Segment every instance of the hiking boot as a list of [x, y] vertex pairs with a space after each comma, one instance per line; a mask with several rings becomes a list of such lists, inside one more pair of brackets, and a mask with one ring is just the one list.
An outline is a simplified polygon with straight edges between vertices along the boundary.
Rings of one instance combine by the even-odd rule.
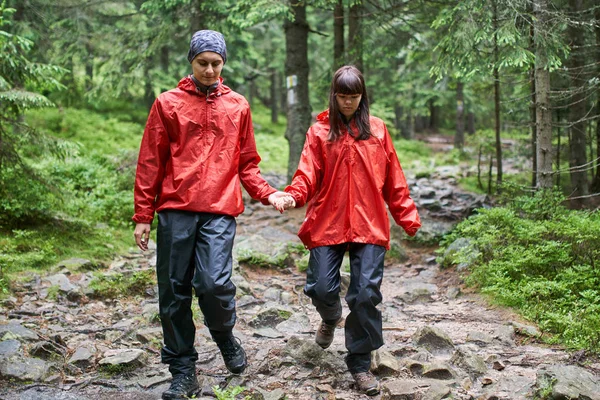
[[217, 345], [221, 352], [226, 367], [232, 374], [239, 374], [243, 372], [247, 366], [247, 360], [245, 352], [241, 345], [241, 341], [237, 338], [233, 336], [232, 336], [216, 341]]
[[198, 383], [197, 378], [195, 374], [178, 374], [174, 375], [170, 386], [167, 391], [163, 392], [162, 397], [163, 400], [178, 399], [187, 399], [191, 397], [197, 393], [200, 389]]
[[332, 324], [328, 324], [324, 321], [322, 321], [318, 330], [315, 337], [315, 341], [318, 345], [324, 349], [328, 348], [331, 344], [333, 340], [336, 327], [339, 322], [339, 319], [336, 323]]
[[379, 394], [380, 390], [379, 383], [373, 374], [369, 372], [358, 372], [354, 373], [351, 373], [356, 383], [358, 390], [359, 391], [369, 396], [373, 396]]

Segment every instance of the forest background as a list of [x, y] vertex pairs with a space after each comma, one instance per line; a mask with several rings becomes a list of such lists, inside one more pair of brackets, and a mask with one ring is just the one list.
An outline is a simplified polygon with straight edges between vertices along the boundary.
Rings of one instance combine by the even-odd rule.
[[[11, 284], [28, 272], [52, 268], [59, 260], [77, 255], [103, 263], [132, 246], [133, 183], [138, 148], [149, 107], [159, 93], [172, 88], [191, 70], [186, 58], [191, 34], [200, 29], [216, 29], [226, 35], [229, 58], [223, 72], [225, 83], [251, 102], [262, 171], [291, 177], [298, 161], [307, 129], [315, 113], [326, 108], [331, 77], [336, 68], [347, 63], [358, 65], [367, 79], [372, 113], [386, 120], [405, 170], [426, 177], [436, 165], [472, 165], [471, 172], [456, 177], [463, 188], [489, 194], [498, 206], [469, 217], [441, 242], [442, 250], [459, 237], [471, 239], [469, 249], [459, 252], [449, 265], [468, 261], [471, 273], [467, 282], [487, 293], [492, 301], [516, 307], [549, 334], [547, 340], [598, 353], [600, 347], [600, 219], [598, 211], [600, 184], [600, 7], [594, 0], [476, 0], [452, 1], [417, 0], [211, 1], [205, 0], [125, 1], [91, 0], [2, 0], [0, 10], [0, 292], [9, 296]], [[454, 150], [435, 155], [419, 140], [436, 134], [453, 138]], [[510, 172], [504, 171], [505, 159], [510, 159]]]

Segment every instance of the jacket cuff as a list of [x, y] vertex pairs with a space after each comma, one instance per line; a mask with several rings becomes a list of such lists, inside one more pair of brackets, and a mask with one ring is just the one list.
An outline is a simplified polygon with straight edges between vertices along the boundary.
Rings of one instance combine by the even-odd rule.
[[153, 220], [154, 217], [153, 216], [141, 215], [137, 214], [132, 217], [132, 220], [137, 223], [144, 223], [151, 224]]
[[270, 205], [269, 200], [268, 202], [268, 197], [272, 194], [278, 191], [277, 189], [271, 187], [271, 190], [260, 200], [263, 205]]

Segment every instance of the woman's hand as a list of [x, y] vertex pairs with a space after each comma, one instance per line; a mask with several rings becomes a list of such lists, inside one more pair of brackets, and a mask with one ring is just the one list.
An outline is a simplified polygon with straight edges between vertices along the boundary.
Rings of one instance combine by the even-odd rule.
[[139, 248], [144, 251], [148, 249], [148, 245], [150, 232], [151, 228], [151, 224], [145, 223], [137, 223], [134, 231], [134, 235], [136, 242]]
[[295, 201], [293, 197], [289, 194], [285, 192], [278, 191], [270, 195], [268, 198], [269, 203], [276, 209], [281, 213], [287, 209], [295, 207]]

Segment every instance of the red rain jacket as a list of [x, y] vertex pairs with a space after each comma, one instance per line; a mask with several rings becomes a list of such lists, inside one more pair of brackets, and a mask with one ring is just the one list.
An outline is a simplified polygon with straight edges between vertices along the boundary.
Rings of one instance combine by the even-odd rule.
[[180, 81], [177, 88], [161, 94], [153, 105], [148, 118], [139, 153], [134, 192], [135, 214], [132, 219], [139, 223], [151, 223], [154, 213], [166, 209], [183, 210], [237, 216], [244, 211], [240, 181], [253, 199], [261, 200], [265, 205], [269, 195], [276, 191], [262, 178], [258, 165], [260, 161], [256, 148], [250, 110], [247, 100], [223, 84], [221, 78], [216, 89], [207, 96], [197, 89], [189, 75]]
[[[308, 131], [298, 168], [290, 185], [284, 190], [294, 197], [298, 208], [308, 202], [306, 217], [298, 234], [303, 243], [310, 249], [318, 246], [333, 245], [349, 242], [367, 243], [383, 246], [389, 249], [390, 229], [386, 203], [396, 223], [402, 227], [408, 235], [413, 236], [421, 225], [416, 207], [410, 196], [408, 187], [390, 136], [383, 120], [370, 116], [371, 137], [367, 140], [354, 140], [343, 127], [344, 136], [334, 142], [328, 141], [329, 125], [328, 110], [318, 115], [317, 122]], [[356, 125], [352, 122], [351, 128], [356, 131]]]

